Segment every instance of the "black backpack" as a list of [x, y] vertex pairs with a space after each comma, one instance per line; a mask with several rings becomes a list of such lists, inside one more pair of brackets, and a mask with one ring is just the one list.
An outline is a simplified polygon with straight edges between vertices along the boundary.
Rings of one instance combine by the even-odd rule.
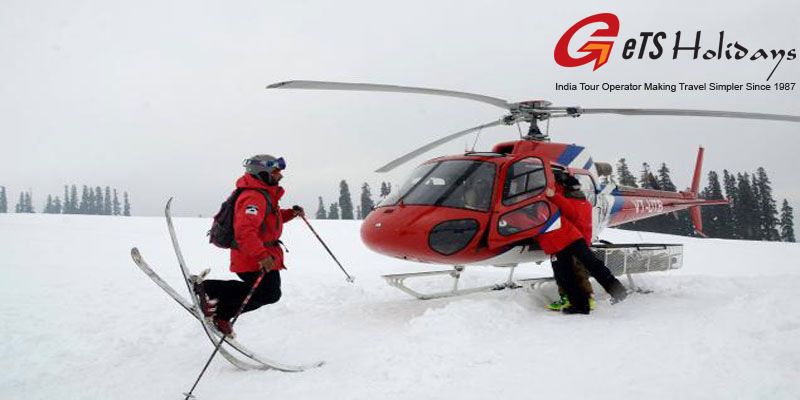
[[220, 209], [214, 217], [211, 229], [207, 233], [210, 243], [218, 247], [226, 249], [237, 249], [238, 245], [234, 238], [234, 218], [236, 201], [241, 193], [245, 190], [257, 190], [263, 194], [267, 203], [267, 209], [261, 227], [262, 233], [266, 228], [266, 216], [274, 210], [268, 193], [265, 190], [236, 188], [231, 194], [221, 205]]

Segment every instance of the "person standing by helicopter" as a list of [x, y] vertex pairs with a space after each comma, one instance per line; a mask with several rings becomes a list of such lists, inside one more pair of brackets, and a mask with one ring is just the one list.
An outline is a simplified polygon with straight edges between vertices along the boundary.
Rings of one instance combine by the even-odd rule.
[[[603, 262], [595, 257], [589, 248], [592, 238], [592, 207], [581, 190], [580, 183], [575, 177], [564, 171], [554, 171], [554, 176], [557, 184], [556, 190], [548, 189], [546, 196], [558, 207], [562, 217], [561, 221], [563, 226], [565, 221], [576, 228], [580, 234], [580, 239], [572, 241], [562, 248], [555, 254], [553, 267], [557, 282], [562, 281], [571, 305], [561, 310], [567, 313], [589, 313], [588, 294], [581, 286], [574, 270], [574, 265], [576, 261], [581, 263], [598, 282], [612, 297], [614, 303], [624, 300], [628, 296], [625, 288], [613, 275]], [[549, 239], [545, 235], [545, 243]]]
[[268, 155], [256, 155], [244, 161], [245, 173], [236, 181], [236, 189], [223, 205], [210, 232], [211, 242], [221, 247], [215, 236], [215, 229], [226, 224], [217, 224], [219, 218], [226, 210], [233, 213], [232, 225], [219, 231], [233, 230], [230, 245], [230, 270], [238, 275], [241, 280], [204, 280], [195, 285], [203, 313], [212, 320], [217, 329], [225, 335], [233, 336], [231, 321], [262, 272], [266, 273], [242, 312], [247, 312], [278, 301], [281, 296], [281, 285], [280, 270], [285, 268], [281, 237], [283, 224], [297, 216], [304, 216], [304, 209], [298, 205], [288, 209], [280, 209], [279, 202], [285, 191], [279, 184], [286, 165], [284, 159]]
[[[569, 245], [577, 241], [583, 241], [583, 237], [575, 225], [567, 218], [560, 217], [560, 226], [556, 229], [541, 233], [536, 238], [543, 251], [550, 256], [555, 278], [558, 285], [566, 293], [571, 305], [561, 308], [562, 312], [568, 314], [590, 314], [589, 296], [580, 285], [576, 274], [572, 266], [572, 252], [565, 251]], [[547, 189], [546, 195], [557, 207], [559, 202], [555, 200], [556, 193], [551, 193], [552, 189]]]

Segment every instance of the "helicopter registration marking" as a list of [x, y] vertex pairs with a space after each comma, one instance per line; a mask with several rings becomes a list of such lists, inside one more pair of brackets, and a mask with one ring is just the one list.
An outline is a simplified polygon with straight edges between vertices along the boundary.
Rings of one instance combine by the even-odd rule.
[[663, 212], [663, 204], [662, 200], [658, 199], [632, 199], [635, 209], [635, 213], [645, 213], [649, 214], [654, 213], [659, 213]]

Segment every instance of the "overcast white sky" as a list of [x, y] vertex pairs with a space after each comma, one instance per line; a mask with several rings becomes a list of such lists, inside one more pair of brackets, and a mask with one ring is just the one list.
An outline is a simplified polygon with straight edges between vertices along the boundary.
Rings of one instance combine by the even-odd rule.
[[[751, 48], [800, 48], [797, 0], [779, 0], [752, 2], [698, 1], [641, 2], [423, 1], [384, 2], [376, 1], [58, 1], [4, 0], [0, 5], [0, 136], [0, 185], [7, 186], [12, 208], [21, 190], [32, 189], [37, 210], [42, 210], [47, 193], [61, 195], [63, 184], [109, 185], [131, 193], [134, 215], [159, 215], [168, 196], [176, 196], [175, 214], [212, 216], [242, 171], [240, 162], [248, 155], [267, 152], [287, 158], [285, 205], [299, 203], [314, 211], [319, 194], [329, 203], [338, 199], [338, 180], [347, 179], [356, 200], [361, 182], [370, 182], [374, 193], [382, 179], [398, 183], [416, 162], [385, 177], [371, 172], [384, 163], [437, 137], [498, 118], [503, 111], [485, 104], [420, 95], [264, 90], [267, 84], [292, 78], [380, 83], [462, 90], [511, 100], [548, 99], [557, 104], [590, 107], [675, 107], [800, 114], [800, 86], [791, 92], [619, 93], [555, 92], [555, 82], [763, 82], [774, 64], [770, 61], [673, 61], [668, 56], [656, 61], [622, 61], [619, 56], [623, 41], [618, 39], [608, 64], [593, 73], [589, 66], [566, 70], [553, 61], [553, 47], [563, 32], [580, 19], [599, 12], [614, 12], [621, 20], [620, 38], [632, 37], [643, 31], [705, 31], [704, 42], [712, 43], [718, 30]], [[584, 116], [576, 120], [554, 120], [550, 130], [555, 141], [587, 145], [596, 160], [613, 162], [626, 156], [635, 172], [644, 160], [654, 165], [667, 162], [679, 187], [687, 187], [697, 145], [706, 146], [705, 170], [752, 171], [763, 165], [770, 175], [777, 199], [787, 198], [800, 209], [800, 179], [795, 171], [800, 141], [800, 124], [754, 121], [605, 116]], [[487, 149], [495, 142], [517, 138], [516, 128], [503, 127], [483, 131], [476, 148]], [[800, 60], [784, 61], [770, 82], [798, 82]], [[475, 136], [441, 147], [416, 161], [463, 151]]]

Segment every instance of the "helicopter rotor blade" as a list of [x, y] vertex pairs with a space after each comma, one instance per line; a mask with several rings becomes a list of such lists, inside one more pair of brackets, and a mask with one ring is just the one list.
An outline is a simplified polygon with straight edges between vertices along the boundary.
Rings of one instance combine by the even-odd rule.
[[748, 119], [771, 120], [794, 122], [800, 122], [800, 116], [776, 114], [727, 111], [705, 110], [677, 109], [657, 109], [635, 108], [582, 108], [578, 107], [572, 108], [548, 107], [547, 110], [563, 111], [570, 115], [576, 116], [582, 114], [607, 114], [630, 115], [634, 116], [643, 115], [672, 116], [691, 116]]
[[510, 111], [511, 105], [506, 100], [494, 97], [471, 93], [455, 91], [436, 89], [391, 85], [379, 84], [337, 82], [296, 80], [271, 84], [266, 87], [268, 89], [303, 89], [326, 90], [359, 91], [368, 91], [423, 94], [453, 97], [477, 101], [490, 104]]
[[382, 173], [388, 172], [400, 165], [405, 163], [419, 155], [445, 143], [479, 130], [499, 125], [508, 125], [514, 122], [506, 116], [497, 120], [471, 128], [454, 133], [427, 144], [391, 161], [385, 165], [377, 169], [375, 172]]

